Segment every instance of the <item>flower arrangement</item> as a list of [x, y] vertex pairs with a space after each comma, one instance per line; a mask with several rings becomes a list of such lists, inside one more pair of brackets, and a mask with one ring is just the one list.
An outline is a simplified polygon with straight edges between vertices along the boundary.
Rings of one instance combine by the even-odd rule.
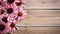
[[26, 12], [27, 11], [23, 10], [24, 4], [24, 0], [0, 0], [0, 34], [11, 34], [18, 29], [18, 25], [19, 27], [18, 22], [19, 22], [25, 18], [26, 16]]

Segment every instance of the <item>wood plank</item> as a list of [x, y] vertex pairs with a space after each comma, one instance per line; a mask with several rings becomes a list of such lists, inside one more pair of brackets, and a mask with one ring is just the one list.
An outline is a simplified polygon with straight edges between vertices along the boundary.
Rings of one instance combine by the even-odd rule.
[[20, 30], [16, 31], [14, 34], [60, 34], [60, 27], [20, 27]]
[[27, 15], [26, 19], [25, 19], [21, 22], [20, 23], [21, 26], [60, 26], [60, 10], [27, 10], [28, 15]]
[[46, 9], [47, 8], [48, 9], [49, 8], [53, 9], [58, 8], [56, 9], [60, 8], [60, 0], [25, 0], [26, 4], [24, 5], [26, 5], [26, 9]]
[[28, 16], [30, 17], [34, 16], [39, 17], [60, 17], [60, 10], [27, 10]]

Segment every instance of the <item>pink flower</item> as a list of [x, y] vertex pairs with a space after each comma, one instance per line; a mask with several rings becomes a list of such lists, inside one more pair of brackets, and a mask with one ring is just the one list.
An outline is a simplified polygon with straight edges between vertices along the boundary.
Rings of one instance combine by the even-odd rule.
[[20, 20], [23, 20], [26, 16], [26, 14], [27, 16], [26, 11], [22, 10], [23, 11], [18, 11], [18, 19], [17, 17], [18, 21]]
[[12, 30], [10, 28], [8, 25], [8, 24], [5, 23], [0, 20], [0, 34], [6, 33]]
[[11, 32], [16, 32], [14, 31], [18, 30], [20, 25], [17, 25], [19, 24], [15, 22], [11, 22], [9, 25], [9, 26], [11, 30]]
[[11, 5], [11, 8], [17, 9], [21, 9], [19, 8], [24, 7], [23, 0], [15, 0], [14, 4]]

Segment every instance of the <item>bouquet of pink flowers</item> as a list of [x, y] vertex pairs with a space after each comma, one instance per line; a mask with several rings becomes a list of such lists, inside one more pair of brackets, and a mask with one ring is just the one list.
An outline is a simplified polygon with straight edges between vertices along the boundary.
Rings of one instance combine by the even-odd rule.
[[26, 15], [26, 11], [24, 10], [23, 9], [24, 5], [24, 1], [22, 0], [0, 0], [0, 34], [13, 34], [11, 33], [17, 30], [19, 25], [18, 26], [18, 22], [19, 22], [24, 19]]

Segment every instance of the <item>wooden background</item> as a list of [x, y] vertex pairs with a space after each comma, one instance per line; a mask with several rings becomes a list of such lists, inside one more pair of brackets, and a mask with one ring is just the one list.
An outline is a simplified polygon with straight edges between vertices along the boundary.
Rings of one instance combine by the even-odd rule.
[[15, 34], [60, 34], [60, 0], [25, 0], [26, 4], [25, 10], [26, 10], [28, 15], [27, 16], [21, 23], [20, 21], [20, 25], [21, 25], [19, 30], [14, 33]]

